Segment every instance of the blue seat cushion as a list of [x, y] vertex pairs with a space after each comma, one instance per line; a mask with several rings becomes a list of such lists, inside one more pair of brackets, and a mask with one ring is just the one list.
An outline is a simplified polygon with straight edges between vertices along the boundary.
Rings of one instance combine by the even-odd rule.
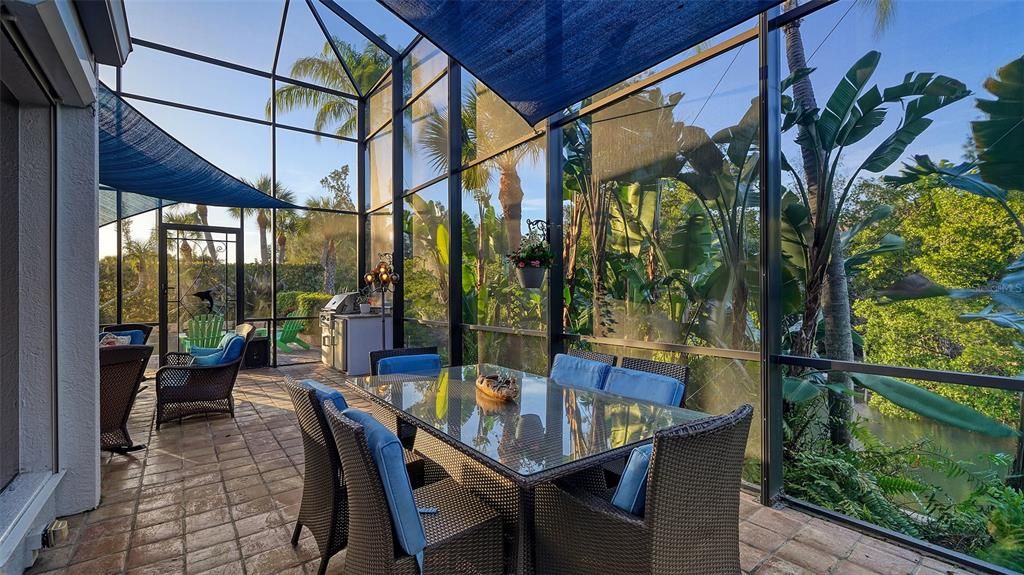
[[626, 512], [642, 517], [645, 511], [646, 493], [648, 474], [653, 448], [652, 443], [632, 449], [619, 483], [613, 495], [611, 503]]
[[237, 335], [232, 335], [231, 339], [222, 350], [215, 351], [207, 355], [196, 356], [192, 365], [205, 366], [209, 366], [220, 365], [230, 363], [238, 359], [242, 355], [245, 345], [245, 337]]
[[196, 346], [190, 346], [189, 351], [190, 354], [197, 357], [209, 355], [224, 350], [231, 341], [236, 336], [233, 332], [229, 332], [223, 335], [216, 348], [208, 348]]
[[603, 363], [558, 353], [555, 357], [550, 376], [557, 383], [564, 386], [597, 389], [603, 389], [611, 366]]
[[616, 367], [610, 369], [604, 390], [631, 398], [675, 406], [680, 406], [684, 391], [684, 386], [679, 380], [663, 375]]
[[393, 524], [396, 538], [400, 546], [405, 552], [422, 560], [422, 552], [426, 545], [425, 533], [419, 515], [405, 463], [404, 449], [397, 436], [369, 414], [354, 408], [350, 408], [342, 412], [345, 416], [362, 425], [370, 452], [379, 472]]
[[322, 403], [330, 400], [341, 413], [348, 408], [347, 403], [340, 391], [315, 380], [308, 379], [300, 382], [302, 384], [314, 390], [318, 400]]
[[439, 354], [419, 354], [415, 355], [407, 355], [387, 357], [378, 361], [378, 375], [401, 374], [413, 374], [438, 375], [441, 369], [441, 360]]
[[141, 330], [125, 330], [110, 332], [119, 337], [131, 337], [130, 345], [143, 345], [145, 342], [145, 333]]

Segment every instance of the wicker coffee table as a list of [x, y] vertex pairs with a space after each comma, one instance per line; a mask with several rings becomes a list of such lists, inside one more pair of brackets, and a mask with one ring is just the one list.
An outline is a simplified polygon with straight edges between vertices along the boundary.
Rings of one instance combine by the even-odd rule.
[[[445, 368], [437, 375], [412, 374], [365, 377], [348, 381], [351, 386], [375, 405], [376, 416], [399, 427], [399, 435], [411, 439], [415, 428], [415, 449], [444, 468], [450, 476], [482, 498], [503, 517], [506, 573], [533, 574], [533, 490], [539, 484], [591, 470], [598, 472], [603, 463], [625, 457], [632, 448], [651, 440], [656, 431], [708, 416], [704, 413], [632, 399], [596, 390], [560, 386], [548, 378], [490, 364]], [[520, 396], [513, 402], [501, 403], [479, 394], [474, 383], [479, 373], [515, 377], [520, 384]]]

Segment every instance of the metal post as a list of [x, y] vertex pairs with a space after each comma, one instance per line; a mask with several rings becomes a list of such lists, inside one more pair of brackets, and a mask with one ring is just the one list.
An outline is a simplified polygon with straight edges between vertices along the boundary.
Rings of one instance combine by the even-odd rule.
[[123, 318], [123, 289], [122, 274], [123, 270], [122, 251], [122, 220], [123, 216], [122, 203], [122, 191], [115, 191], [116, 211], [116, 216], [115, 231], [117, 235], [116, 242], [116, 302], [115, 323], [119, 324], [124, 323]]
[[563, 224], [564, 214], [563, 210], [562, 153], [562, 129], [553, 126], [553, 121], [558, 118], [551, 117], [547, 120], [546, 145], [546, 209], [548, 240], [553, 256], [552, 265], [548, 273], [548, 307], [547, 328], [549, 368], [556, 354], [563, 352], [563, 331], [564, 283]]
[[368, 180], [366, 173], [368, 166], [368, 148], [366, 139], [367, 133], [366, 114], [368, 97], [360, 97], [357, 102], [357, 163], [356, 175], [357, 183], [356, 187], [357, 193], [356, 203], [358, 215], [357, 220], [356, 244], [357, 252], [357, 268], [356, 272], [357, 286], [363, 283], [361, 279], [367, 268], [367, 252], [369, 243], [367, 235], [368, 219], [367, 212]]
[[767, 506], [775, 503], [783, 489], [783, 406], [781, 388], [781, 370], [776, 358], [781, 350], [781, 256], [780, 233], [781, 168], [780, 84], [781, 80], [779, 32], [769, 26], [769, 19], [777, 15], [780, 10], [776, 7], [759, 15], [759, 92], [760, 116], [759, 145], [761, 154], [760, 173], [760, 205], [761, 223], [760, 246], [760, 279], [761, 297], [759, 313], [762, 325], [761, 355], [762, 453], [761, 502]]
[[450, 58], [448, 64], [448, 80], [449, 166], [448, 189], [449, 234], [448, 297], [448, 337], [449, 365], [463, 365], [462, 294], [462, 178], [461, 173], [462, 157], [461, 76], [461, 67]]
[[[393, 200], [392, 204], [393, 220], [393, 271], [404, 278], [404, 207], [403, 202], [404, 180], [403, 156], [404, 152], [403, 95], [403, 85], [402, 62], [399, 57], [393, 57], [392, 62], [392, 172]], [[404, 281], [399, 281], [392, 295], [393, 348], [404, 347]]]
[[[277, 285], [277, 228], [276, 208], [272, 209], [271, 230], [271, 318], [268, 324], [268, 342], [271, 354], [271, 365], [277, 368], [277, 348], [276, 339], [277, 303], [276, 299]], [[276, 96], [276, 81], [271, 78], [271, 104], [271, 120], [272, 124], [271, 131], [271, 150], [272, 154], [271, 173], [271, 193], [276, 196], [277, 171], [276, 136], [276, 115], [277, 111]], [[277, 46], [280, 50], [280, 39]]]

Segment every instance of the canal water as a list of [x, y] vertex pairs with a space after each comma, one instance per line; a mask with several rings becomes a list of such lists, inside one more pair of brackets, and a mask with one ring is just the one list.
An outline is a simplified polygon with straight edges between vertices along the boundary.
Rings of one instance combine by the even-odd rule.
[[[971, 469], [978, 471], [997, 469], [1002, 477], [1006, 474], [1006, 468], [993, 465], [987, 454], [1004, 453], [1012, 456], [1016, 447], [1016, 441], [1012, 438], [994, 438], [941, 424], [926, 418], [913, 420], [885, 415], [867, 404], [858, 402], [856, 406], [857, 413], [864, 419], [865, 427], [885, 443], [895, 446], [907, 445], [928, 437], [935, 446], [950, 454], [953, 459], [972, 463]], [[919, 473], [920, 478], [931, 484], [939, 486], [955, 501], [962, 501], [972, 490], [967, 478], [949, 478], [940, 471], [922, 469]]]

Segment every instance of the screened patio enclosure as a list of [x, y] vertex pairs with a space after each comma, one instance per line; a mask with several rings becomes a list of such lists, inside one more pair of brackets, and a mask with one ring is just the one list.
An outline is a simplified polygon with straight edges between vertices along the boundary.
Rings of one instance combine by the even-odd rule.
[[[240, 318], [276, 334], [287, 322], [303, 322], [298, 337], [311, 349], [270, 340], [274, 365], [319, 360], [318, 308], [334, 293], [357, 291], [364, 271], [389, 252], [401, 277], [393, 301], [394, 338], [406, 346], [437, 345], [449, 365], [490, 362], [544, 374], [555, 354], [575, 348], [690, 365], [687, 406], [716, 414], [750, 402], [757, 411], [747, 450], [745, 480], [767, 502], [780, 501], [993, 573], [1024, 570], [1021, 506], [1024, 343], [1019, 261], [1024, 251], [1023, 55], [1018, 37], [1024, 4], [1015, 1], [870, 3], [852, 0], [785, 2], [532, 125], [466, 68], [377, 2], [328, 0], [192, 3], [187, 13], [162, 2], [128, 2], [134, 50], [123, 69], [99, 67], [104, 83], [163, 129], [229, 174], [303, 209], [233, 209], [154, 202], [120, 190], [100, 190], [112, 213], [100, 232], [100, 323], [160, 322], [160, 226], [204, 226], [236, 230], [242, 241]], [[554, 262], [541, 289], [523, 289], [505, 256], [529, 233], [528, 221], [545, 221]], [[210, 258], [208, 237], [197, 227], [183, 254], [197, 267]]]

